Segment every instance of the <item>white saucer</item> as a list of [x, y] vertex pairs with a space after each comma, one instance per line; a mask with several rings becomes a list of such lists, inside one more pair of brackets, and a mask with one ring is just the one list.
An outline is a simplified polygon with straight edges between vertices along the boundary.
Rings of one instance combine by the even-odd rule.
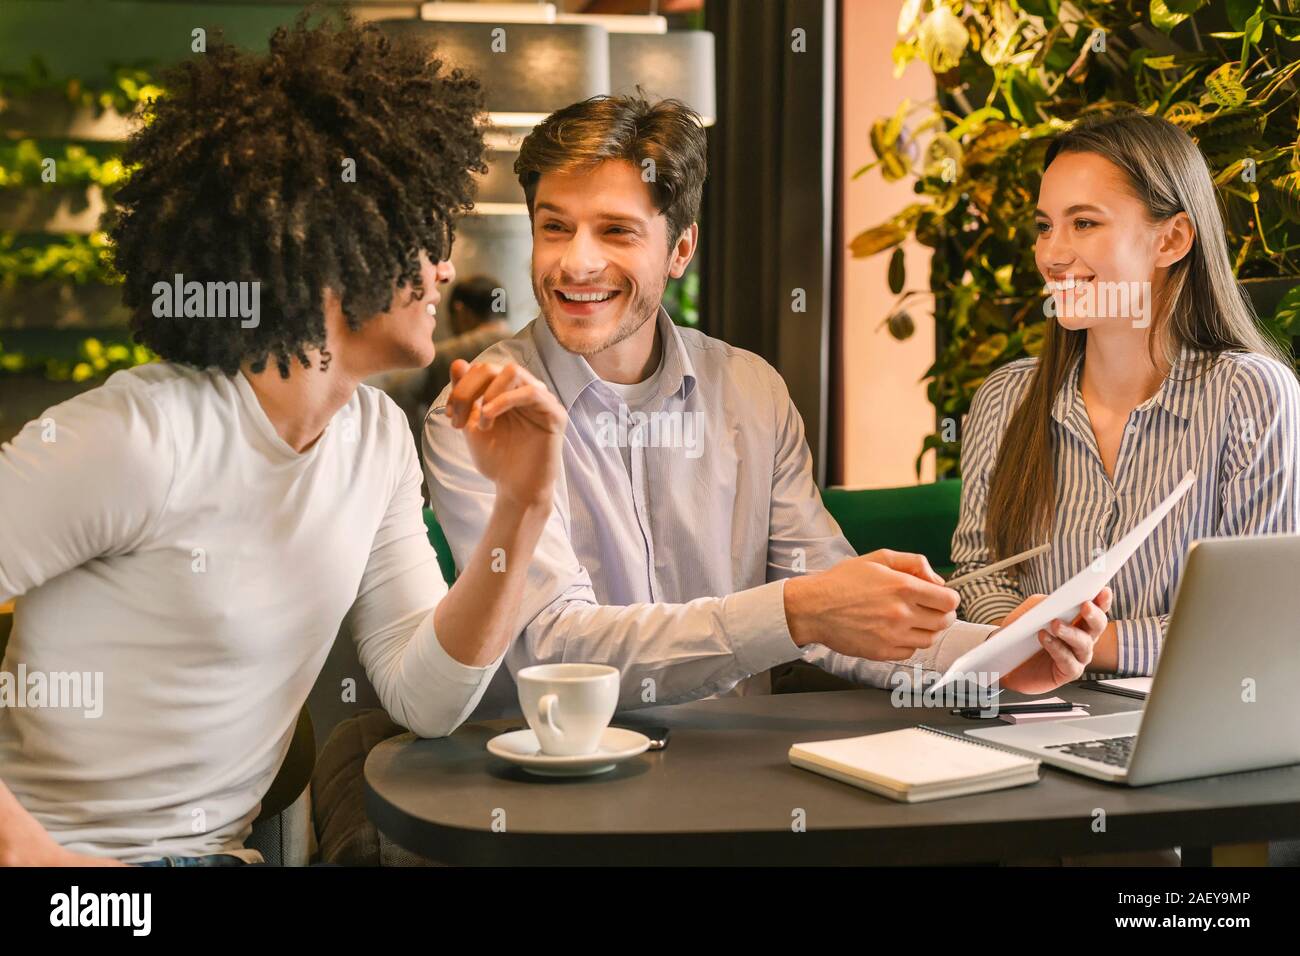
[[535, 774], [547, 776], [578, 776], [599, 774], [613, 769], [616, 764], [645, 752], [651, 743], [646, 736], [636, 731], [610, 727], [603, 732], [598, 748], [591, 754], [566, 756], [542, 754], [536, 734], [530, 728], [501, 734], [486, 742], [488, 751]]

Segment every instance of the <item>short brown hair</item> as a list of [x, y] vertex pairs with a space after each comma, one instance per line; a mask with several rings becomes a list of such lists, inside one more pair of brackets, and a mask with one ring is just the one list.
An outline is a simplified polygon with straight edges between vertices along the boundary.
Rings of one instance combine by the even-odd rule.
[[652, 104], [641, 97], [599, 95], [553, 112], [523, 140], [514, 168], [524, 192], [531, 217], [538, 180], [544, 172], [568, 172], [585, 169], [607, 160], [626, 160], [643, 169], [645, 159], [653, 160], [653, 178], [648, 182], [656, 209], [666, 215], [670, 245], [698, 218], [703, 185], [707, 174], [706, 139], [701, 117], [678, 99], [664, 99]]

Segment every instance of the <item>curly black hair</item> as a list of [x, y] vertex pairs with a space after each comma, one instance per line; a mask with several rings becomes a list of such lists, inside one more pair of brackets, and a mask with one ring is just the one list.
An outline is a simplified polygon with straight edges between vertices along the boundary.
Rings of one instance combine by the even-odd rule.
[[[473, 207], [473, 172], [486, 172], [482, 134], [483, 92], [477, 80], [445, 65], [428, 51], [337, 14], [312, 26], [307, 12], [273, 33], [267, 53], [245, 52], [215, 37], [206, 51], [174, 67], [160, 80], [167, 93], [146, 110], [146, 124], [130, 139], [122, 161], [139, 166], [116, 195], [111, 230], [116, 266], [125, 278], [124, 303], [131, 309], [134, 338], [169, 360], [234, 374], [245, 361], [259, 372], [272, 360], [287, 378], [292, 358], [311, 368], [307, 350], [325, 347], [323, 290], [334, 289], [351, 329], [390, 307], [396, 287], [423, 296], [419, 253], [436, 262], [449, 255], [453, 217]], [[243, 329], [239, 321], [154, 316], [154, 285], [177, 274], [198, 282], [260, 281], [260, 325]], [[355, 161], [355, 181], [345, 181], [346, 160]]]

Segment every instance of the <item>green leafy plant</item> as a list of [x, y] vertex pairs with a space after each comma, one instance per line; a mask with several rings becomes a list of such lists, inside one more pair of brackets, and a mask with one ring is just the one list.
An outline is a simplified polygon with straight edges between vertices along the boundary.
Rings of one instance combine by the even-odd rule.
[[71, 105], [90, 108], [100, 113], [111, 109], [123, 115], [129, 114], [140, 105], [163, 95], [163, 90], [155, 84], [147, 65], [117, 65], [112, 68], [110, 80], [104, 84], [88, 84], [76, 77], [61, 79], [53, 76], [44, 62], [38, 57], [34, 57], [25, 71], [0, 72], [0, 100], [51, 92], [61, 93]]
[[664, 307], [674, 322], [678, 325], [695, 328], [699, 323], [699, 299], [700, 277], [697, 270], [691, 268], [681, 278], [668, 280], [663, 298]]
[[38, 372], [48, 380], [82, 382], [106, 377], [116, 371], [153, 361], [157, 358], [152, 352], [143, 346], [129, 342], [111, 340], [107, 342], [89, 336], [79, 343], [76, 356], [70, 357], [55, 355], [31, 355], [18, 350], [7, 349], [0, 339], [0, 373], [20, 374]]
[[[128, 170], [119, 159], [120, 148], [119, 144], [99, 144], [89, 147], [78, 143], [42, 144], [32, 139], [24, 139], [11, 144], [0, 144], [0, 187], [65, 187], [96, 184], [107, 189], [112, 189], [124, 182], [128, 176]], [[46, 158], [55, 160], [57, 175], [55, 182], [46, 184], [42, 176]]]
[[[79, 286], [119, 284], [122, 278], [113, 269], [107, 236], [103, 233], [54, 235], [0, 232], [0, 293], [20, 294], [27, 285], [54, 282]], [[0, 188], [59, 188], [100, 186], [111, 203], [111, 194], [131, 173], [119, 160], [122, 144], [38, 140], [28, 137], [0, 141]], [[110, 110], [125, 116], [163, 94], [144, 65], [116, 66], [106, 84], [89, 84], [77, 78], [54, 78], [40, 58], [34, 58], [27, 71], [0, 73], [0, 114], [24, 99], [47, 103], [51, 95], [73, 107], [90, 109], [96, 116]], [[85, 337], [72, 348], [60, 345], [13, 348], [0, 343], [0, 374], [41, 375], [49, 380], [84, 382], [103, 378], [115, 371], [154, 360], [148, 349], [128, 341]], [[46, 157], [56, 160], [57, 182], [45, 183], [42, 174]]]
[[[1226, 211], [1227, 238], [1237, 276], [1249, 290], [1300, 281], [1300, 0], [910, 0], [900, 12], [894, 59], [898, 71], [920, 58], [934, 73], [938, 94], [933, 102], [903, 105], [872, 125], [871, 140], [877, 159], [853, 175], [875, 170], [889, 181], [915, 177], [916, 202], [851, 240], [855, 257], [874, 256], [892, 250], [888, 281], [897, 298], [887, 320], [893, 335], [909, 336], [917, 308], [931, 304], [936, 324], [937, 360], [925, 375], [940, 427], [925, 439], [917, 464], [933, 448], [939, 476], [956, 474], [961, 448], [943, 421], [961, 419], [979, 385], [998, 365], [1039, 351], [1043, 339], [1042, 282], [1033, 261], [1033, 214], [1044, 153], [1051, 136], [1085, 114], [1128, 107], [1162, 115], [1191, 134], [1207, 158]], [[1261, 321], [1280, 339], [1300, 335], [1300, 291], [1293, 287], [1261, 314]], [[928, 286], [909, 289], [900, 244], [911, 236], [934, 250]]]
[[92, 282], [117, 285], [122, 280], [113, 267], [108, 236], [101, 231], [87, 235], [68, 234], [64, 236], [34, 239], [0, 232], [0, 288], [12, 288], [19, 282], [50, 280], [71, 282], [81, 285]]

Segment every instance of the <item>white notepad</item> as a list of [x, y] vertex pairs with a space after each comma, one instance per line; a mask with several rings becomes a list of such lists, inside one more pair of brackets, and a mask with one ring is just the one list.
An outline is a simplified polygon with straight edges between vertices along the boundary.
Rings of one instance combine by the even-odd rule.
[[1024, 785], [1038, 781], [1040, 760], [1008, 752], [949, 732], [923, 726], [851, 738], [796, 744], [789, 750], [790, 763], [898, 801], [913, 803]]

